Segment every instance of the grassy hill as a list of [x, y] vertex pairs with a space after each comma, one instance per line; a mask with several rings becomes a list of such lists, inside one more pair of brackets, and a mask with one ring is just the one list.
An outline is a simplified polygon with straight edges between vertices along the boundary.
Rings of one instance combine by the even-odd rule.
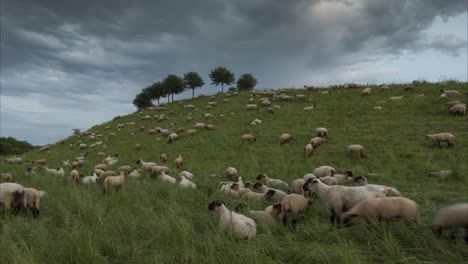
[[[245, 92], [233, 97], [230, 102], [221, 102], [225, 94], [168, 104], [166, 111], [145, 110], [143, 114], [134, 113], [91, 128], [89, 132], [101, 132], [105, 138], [103, 145], [88, 149], [86, 165], [78, 171], [86, 175], [104, 158], [96, 153], [119, 154], [119, 161], [114, 168], [126, 164], [134, 166], [137, 159], [159, 162], [159, 154], [168, 153], [171, 175], [175, 176], [184, 169], [195, 174], [196, 190], [182, 190], [173, 185], [163, 184], [144, 174], [141, 180], [126, 179], [126, 188], [103, 196], [101, 185], [82, 186], [66, 178], [42, 175], [30, 178], [23, 175], [27, 165], [1, 165], [1, 172], [12, 172], [17, 183], [46, 191], [47, 195], [41, 202], [41, 215], [36, 219], [25, 216], [1, 215], [3, 229], [0, 234], [0, 263], [286, 263], [462, 263], [468, 261], [468, 248], [460, 239], [454, 244], [446, 238], [436, 238], [429, 228], [434, 214], [439, 208], [458, 202], [468, 202], [468, 118], [449, 116], [445, 102], [439, 99], [441, 84], [423, 84], [406, 93], [402, 101], [390, 102], [386, 98], [403, 94], [403, 85], [392, 85], [390, 91], [381, 91], [376, 86], [369, 97], [361, 97], [361, 89], [331, 90], [329, 95], [322, 95], [320, 91], [302, 90], [286, 90], [287, 95], [305, 94], [306, 99], [289, 102], [271, 101], [282, 108], [270, 115], [264, 108], [258, 113], [244, 110], [251, 93]], [[225, 197], [216, 191], [227, 167], [233, 165], [246, 180], [254, 181], [256, 175], [261, 173], [290, 182], [322, 165], [330, 165], [342, 172], [350, 168], [356, 176], [374, 173], [368, 182], [393, 186], [420, 205], [421, 225], [398, 222], [387, 224], [359, 224], [349, 228], [337, 228], [329, 224], [329, 212], [317, 198], [295, 230], [278, 225], [272, 228], [260, 227], [256, 238], [250, 241], [236, 241], [217, 230], [217, 217], [206, 208], [213, 199], [223, 199], [232, 210], [238, 202]], [[69, 149], [69, 143], [81, 141], [92, 144], [88, 137], [76, 138], [70, 137], [62, 144], [52, 144], [49, 153], [30, 152], [22, 155], [27, 161], [45, 157], [48, 167], [58, 167], [61, 160], [72, 160], [85, 152], [77, 148]], [[212, 123], [216, 129], [199, 131], [194, 137], [182, 133], [179, 141], [169, 145], [160, 135], [150, 135], [147, 130], [158, 126], [175, 130], [179, 127], [190, 129], [195, 122]], [[315, 150], [311, 158], [304, 158], [303, 148], [318, 127], [327, 127], [330, 134], [329, 141]], [[451, 132], [456, 136], [455, 149], [433, 149], [424, 134]], [[367, 158], [359, 159], [347, 156], [345, 150], [349, 144], [361, 144], [366, 148]], [[451, 169], [455, 173], [448, 181], [438, 181], [428, 177], [428, 171]], [[170, 119], [160, 122], [139, 120], [145, 115], [166, 114]], [[294, 139], [291, 143], [280, 146], [279, 138], [282, 133], [291, 133]], [[240, 136], [251, 132], [257, 139], [256, 143], [241, 143]], [[467, 83], [453, 83], [443, 87], [468, 92]], [[185, 165], [177, 170], [172, 163], [178, 153], [184, 156]], [[250, 203], [251, 210], [263, 210], [269, 203]], [[253, 128], [248, 122], [256, 117], [264, 122]], [[209, 101], [218, 101], [216, 109], [204, 109]], [[117, 131], [117, 123], [137, 122]], [[312, 112], [302, 112], [302, 108], [313, 104], [317, 107]], [[183, 108], [188, 103], [200, 108], [192, 111]], [[207, 111], [216, 116], [207, 120], [201, 116]], [[467, 102], [467, 97], [462, 95], [453, 99]], [[372, 108], [377, 105], [384, 107], [380, 111]], [[134, 149], [135, 144], [141, 144], [141, 150]], [[254, 97], [258, 104], [262, 95]], [[142, 125], [146, 128], [144, 132], [139, 132]], [[424, 92], [426, 97], [417, 97]], [[193, 118], [188, 120], [189, 112]]]

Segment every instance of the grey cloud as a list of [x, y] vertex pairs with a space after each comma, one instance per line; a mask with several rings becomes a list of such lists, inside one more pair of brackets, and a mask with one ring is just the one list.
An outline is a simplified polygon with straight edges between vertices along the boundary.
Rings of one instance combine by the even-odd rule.
[[458, 56], [461, 50], [465, 50], [465, 52], [468, 48], [467, 43], [467, 41], [461, 38], [460, 38], [453, 34], [449, 34], [445, 35], [440, 35], [433, 37], [428, 46], [436, 50], [443, 52], [448, 53], [454, 56]]

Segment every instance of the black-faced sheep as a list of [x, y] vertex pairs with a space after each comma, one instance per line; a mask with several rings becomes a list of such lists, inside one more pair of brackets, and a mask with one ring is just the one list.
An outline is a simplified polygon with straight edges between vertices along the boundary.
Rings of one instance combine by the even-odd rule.
[[245, 240], [253, 238], [256, 234], [257, 230], [256, 228], [256, 224], [254, 220], [241, 214], [231, 211], [226, 207], [224, 202], [220, 201], [214, 201], [209, 204], [208, 208], [209, 210], [217, 212], [219, 220], [219, 228], [223, 231], [225, 231], [232, 235], [237, 239], [241, 240]]

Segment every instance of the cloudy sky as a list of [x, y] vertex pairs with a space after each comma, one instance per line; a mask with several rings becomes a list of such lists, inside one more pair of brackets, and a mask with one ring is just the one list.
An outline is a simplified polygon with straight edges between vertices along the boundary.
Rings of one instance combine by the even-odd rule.
[[[158, 0], [136, 1], [121, 0], [103, 1], [88, 0], [74, 1], [52, 0], [1, 0], [0, 83], [1, 136], [13, 136], [39, 145], [54, 142], [71, 134], [71, 128], [85, 129], [111, 119], [115, 116], [136, 111], [131, 103], [134, 97], [141, 89], [171, 73], [180, 74], [190, 71], [198, 71], [209, 84], [208, 71], [217, 66], [226, 66], [238, 76], [244, 73], [252, 73], [259, 79], [258, 88], [301, 87], [305, 85], [325, 85], [349, 82], [377, 83], [388, 82], [407, 82], [417, 78], [435, 81], [451, 78], [467, 82], [467, 0], [321, 0], [244, 0], [164, 1]], [[218, 88], [207, 85], [199, 93], [215, 93]]]

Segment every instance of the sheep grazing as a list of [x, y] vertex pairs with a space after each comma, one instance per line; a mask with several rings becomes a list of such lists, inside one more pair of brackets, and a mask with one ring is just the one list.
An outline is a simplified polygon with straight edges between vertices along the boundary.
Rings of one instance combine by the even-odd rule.
[[198, 129], [191, 129], [187, 131], [187, 135], [191, 135], [194, 136], [196, 134], [197, 130]]
[[15, 209], [20, 209], [22, 205], [24, 196], [24, 187], [21, 185], [16, 183], [12, 183], [8, 182], [9, 183], [0, 183], [0, 207], [4, 207], [6, 210]]
[[333, 176], [337, 181], [337, 185], [343, 185], [348, 183], [353, 182], [353, 175], [352, 171], [348, 170], [344, 173], [346, 174], [334, 174]]
[[160, 156], [160, 161], [163, 163], [167, 163], [168, 158], [167, 155], [168, 154], [162, 153]]
[[309, 143], [304, 147], [305, 157], [307, 158], [312, 155], [313, 149], [313, 145], [310, 143]]
[[288, 195], [284, 197], [281, 203], [282, 204], [281, 209], [281, 213], [280, 218], [282, 218], [284, 226], [285, 224], [286, 226], [287, 222], [288, 216], [292, 216], [292, 226], [295, 227], [297, 223], [298, 219], [298, 218], [301, 214], [305, 212], [309, 205], [309, 200], [305, 197], [303, 195], [295, 194], [288, 194]]
[[137, 169], [134, 169], [133, 171], [128, 174], [129, 178], [136, 178], [134, 179], [138, 178], [141, 178], [141, 176]]
[[234, 210], [237, 212], [243, 212], [247, 214], [247, 216], [251, 217], [257, 224], [271, 225], [275, 225], [276, 223], [274, 216], [270, 213], [263, 211], [257, 211], [247, 210], [248, 208], [247, 204], [245, 202], [241, 201], [236, 207]]
[[178, 187], [185, 188], [190, 188], [195, 189], [197, 188], [196, 184], [187, 179], [184, 175], [180, 176], [180, 181], [178, 185], [180, 186]]
[[158, 166], [153, 166], [151, 169], [151, 175], [158, 175], [162, 172], [166, 173], [170, 173], [168, 172], [170, 171], [168, 167], [164, 166], [156, 165]]
[[364, 149], [365, 148], [361, 145], [357, 144], [352, 144], [347, 147], [347, 153], [350, 155], [354, 155], [361, 158], [365, 158]]
[[226, 170], [226, 176], [228, 179], [229, 180], [236, 180], [238, 175], [238, 172], [236, 168], [232, 167], [228, 167]]
[[383, 197], [379, 198], [371, 198], [363, 200], [356, 205], [342, 216], [342, 222], [345, 226], [349, 226], [353, 220], [358, 218], [365, 219], [390, 220], [393, 219], [401, 218], [418, 223], [419, 221], [419, 212], [417, 203], [407, 198], [401, 197]]
[[247, 111], [252, 110], [257, 110], [255, 111], [259, 112], [259, 108], [258, 105], [254, 104], [247, 104], [245, 108]]
[[343, 185], [328, 186], [324, 184], [324, 183], [317, 179], [309, 179], [303, 186], [304, 191], [309, 191], [315, 193], [326, 205], [331, 212], [330, 221], [332, 224], [335, 223], [339, 224], [341, 221], [341, 216], [344, 211], [355, 206], [356, 204], [365, 199], [383, 197], [386, 195], [382, 192], [374, 191], [366, 189], [364, 186], [355, 187], [341, 186]]
[[392, 197], [390, 196], [398, 197], [402, 196], [400, 192], [396, 189], [392, 187], [389, 187], [384, 185], [368, 184], [367, 179], [367, 177], [363, 176], [359, 176], [354, 179], [355, 182], [362, 186], [367, 188], [369, 190], [373, 191], [377, 191], [385, 193], [387, 197]]
[[404, 92], [411, 91], [413, 91], [415, 87], [414, 85], [410, 84], [408, 86], [407, 84], [404, 88]]
[[133, 168], [131, 166], [127, 165], [124, 165], [118, 168], [119, 173], [120, 172], [123, 171], [127, 173], [127, 174], [133, 171]]
[[79, 146], [80, 149], [87, 149], [88, 147], [88, 145], [84, 143], [81, 143]]
[[455, 96], [460, 95], [460, 92], [456, 90], [449, 90], [443, 89], [439, 91], [444, 93], [442, 94], [446, 94], [448, 96]]
[[161, 182], [166, 182], [175, 184], [176, 183], [176, 179], [173, 177], [169, 175], [166, 175], [164, 170], [161, 170], [159, 176], [160, 177], [158, 177]]
[[104, 194], [109, 191], [110, 188], [112, 187], [118, 190], [125, 185], [125, 172], [121, 171], [119, 175], [120, 176], [110, 176], [104, 179], [103, 186], [103, 194]]
[[319, 178], [321, 182], [322, 181], [325, 184], [329, 186], [338, 185], [338, 180], [335, 178], [331, 176], [327, 176]]
[[432, 229], [434, 233], [440, 236], [445, 229], [451, 231], [451, 235], [452, 239], [455, 238], [455, 231], [460, 228], [464, 229], [464, 240], [468, 245], [468, 203], [459, 203], [441, 209], [435, 214], [432, 224]]
[[317, 147], [321, 145], [322, 143], [326, 142], [326, 138], [319, 137], [315, 137], [311, 139], [309, 143], [313, 145], [313, 147]]
[[256, 138], [252, 135], [248, 134], [245, 134], [241, 136], [241, 142], [256, 142]]
[[289, 189], [289, 185], [285, 182], [279, 179], [271, 179], [265, 174], [261, 174], [256, 177], [256, 179], [260, 181], [267, 186], [273, 188], [275, 188], [283, 190], [287, 190]]
[[304, 111], [312, 111], [314, 108], [314, 106], [307, 106], [309, 107], [305, 107], [301, 110]]
[[327, 138], [328, 136], [328, 130], [326, 128], [320, 127], [316, 129], [315, 133], [317, 137]]
[[167, 138], [167, 143], [171, 143], [176, 141], [179, 140], [179, 136], [175, 133], [171, 133]]
[[461, 103], [453, 105], [449, 110], [449, 113], [455, 115], [455, 116], [459, 115], [460, 116], [464, 116], [466, 113], [466, 104]]
[[[81, 179], [81, 183], [85, 185], [92, 183], [96, 183], [96, 182], [98, 178], [97, 174], [94, 171], [93, 175], [89, 176], [87, 176]], [[105, 177], [104, 175], [100, 177]]]
[[46, 145], [48, 146], [41, 147], [39, 150], [39, 152], [44, 152], [49, 151], [50, 147], [51, 146]]
[[135, 163], [140, 165], [142, 169], [149, 171], [151, 171], [151, 169], [155, 166], [156, 166], [158, 165], [154, 162], [144, 162], [144, 161], [140, 159], [140, 160], [135, 161], [137, 162]]
[[253, 238], [256, 234], [257, 230], [256, 228], [256, 224], [254, 220], [241, 214], [228, 210], [223, 201], [214, 201], [209, 204], [208, 209], [214, 211], [218, 213], [219, 221], [219, 228], [223, 231], [227, 231], [231, 235], [233, 235], [236, 239], [241, 240], [247, 240]]
[[202, 123], [197, 123], [192, 126], [196, 129], [202, 129], [206, 128], [206, 124]]
[[403, 95], [399, 96], [397, 96], [389, 97], [388, 100], [391, 101], [399, 101], [403, 99]]
[[369, 87], [365, 88], [361, 91], [362, 96], [369, 96], [371, 93], [372, 89]]
[[292, 136], [290, 134], [284, 133], [286, 134], [282, 134], [280, 137], [280, 145], [282, 145], [286, 143], [288, 143], [292, 140]]
[[445, 104], [449, 107], [451, 107], [457, 104], [463, 104], [459, 101], [457, 100], [453, 100], [448, 102]]
[[273, 203], [281, 202], [283, 198], [287, 195], [286, 193], [280, 190], [276, 189], [270, 188], [263, 184], [258, 182], [259, 183], [255, 183], [253, 187], [258, 190], [259, 190], [263, 193], [264, 197], [263, 198], [268, 201], [275, 202]]
[[[233, 183], [231, 184], [223, 185], [221, 188], [221, 192], [231, 198], [239, 198], [239, 191], [238, 193], [239, 187], [237, 183]], [[263, 199], [263, 194], [261, 194], [261, 195]]]
[[33, 215], [33, 217], [37, 217], [39, 215], [40, 211], [40, 200], [45, 196], [45, 192], [43, 191], [38, 191], [37, 189], [31, 188], [24, 188], [23, 205], [22, 203], [23, 208], [29, 210]]
[[437, 146], [442, 149], [441, 142], [446, 142], [448, 148], [452, 147], [453, 149], [454, 145], [455, 137], [453, 134], [449, 133], [439, 133], [437, 134], [428, 134], [427, 133], [426, 138], [431, 140], [433, 144], [433, 146]]
[[182, 176], [183, 176], [188, 179], [192, 179], [194, 176], [193, 174], [187, 171], [183, 171], [179, 173], [180, 178]]
[[75, 181], [75, 182], [79, 182], [80, 180], [80, 176], [78, 171], [76, 170], [72, 170], [69, 175], [71, 179]]
[[10, 158], [7, 158], [6, 161], [7, 164], [21, 164], [23, 163], [23, 159], [19, 157], [14, 157]]
[[316, 167], [318, 168], [314, 169], [313, 174], [314, 176], [319, 178], [327, 176], [333, 176], [336, 172], [336, 171], [333, 167], [329, 166], [322, 166], [320, 167]]
[[107, 164], [98, 164], [94, 166], [94, 170], [95, 170], [97, 169], [106, 171], [108, 168]]
[[34, 165], [38, 165], [43, 166], [46, 164], [46, 160], [44, 159], [40, 159], [32, 161], [33, 166]]
[[0, 173], [0, 177], [3, 181], [7, 182], [11, 182], [13, 179], [13, 177], [11, 173]]
[[62, 167], [55, 169], [50, 169], [46, 167], [44, 167], [44, 169], [46, 173], [46, 174], [56, 176], [64, 176], [65, 174], [65, 173]]
[[183, 157], [179, 154], [175, 160], [174, 163], [177, 168], [181, 167], [183, 164]]
[[443, 170], [439, 171], [431, 172], [427, 175], [433, 178], [444, 180], [449, 178], [452, 174], [452, 171], [450, 170]]

